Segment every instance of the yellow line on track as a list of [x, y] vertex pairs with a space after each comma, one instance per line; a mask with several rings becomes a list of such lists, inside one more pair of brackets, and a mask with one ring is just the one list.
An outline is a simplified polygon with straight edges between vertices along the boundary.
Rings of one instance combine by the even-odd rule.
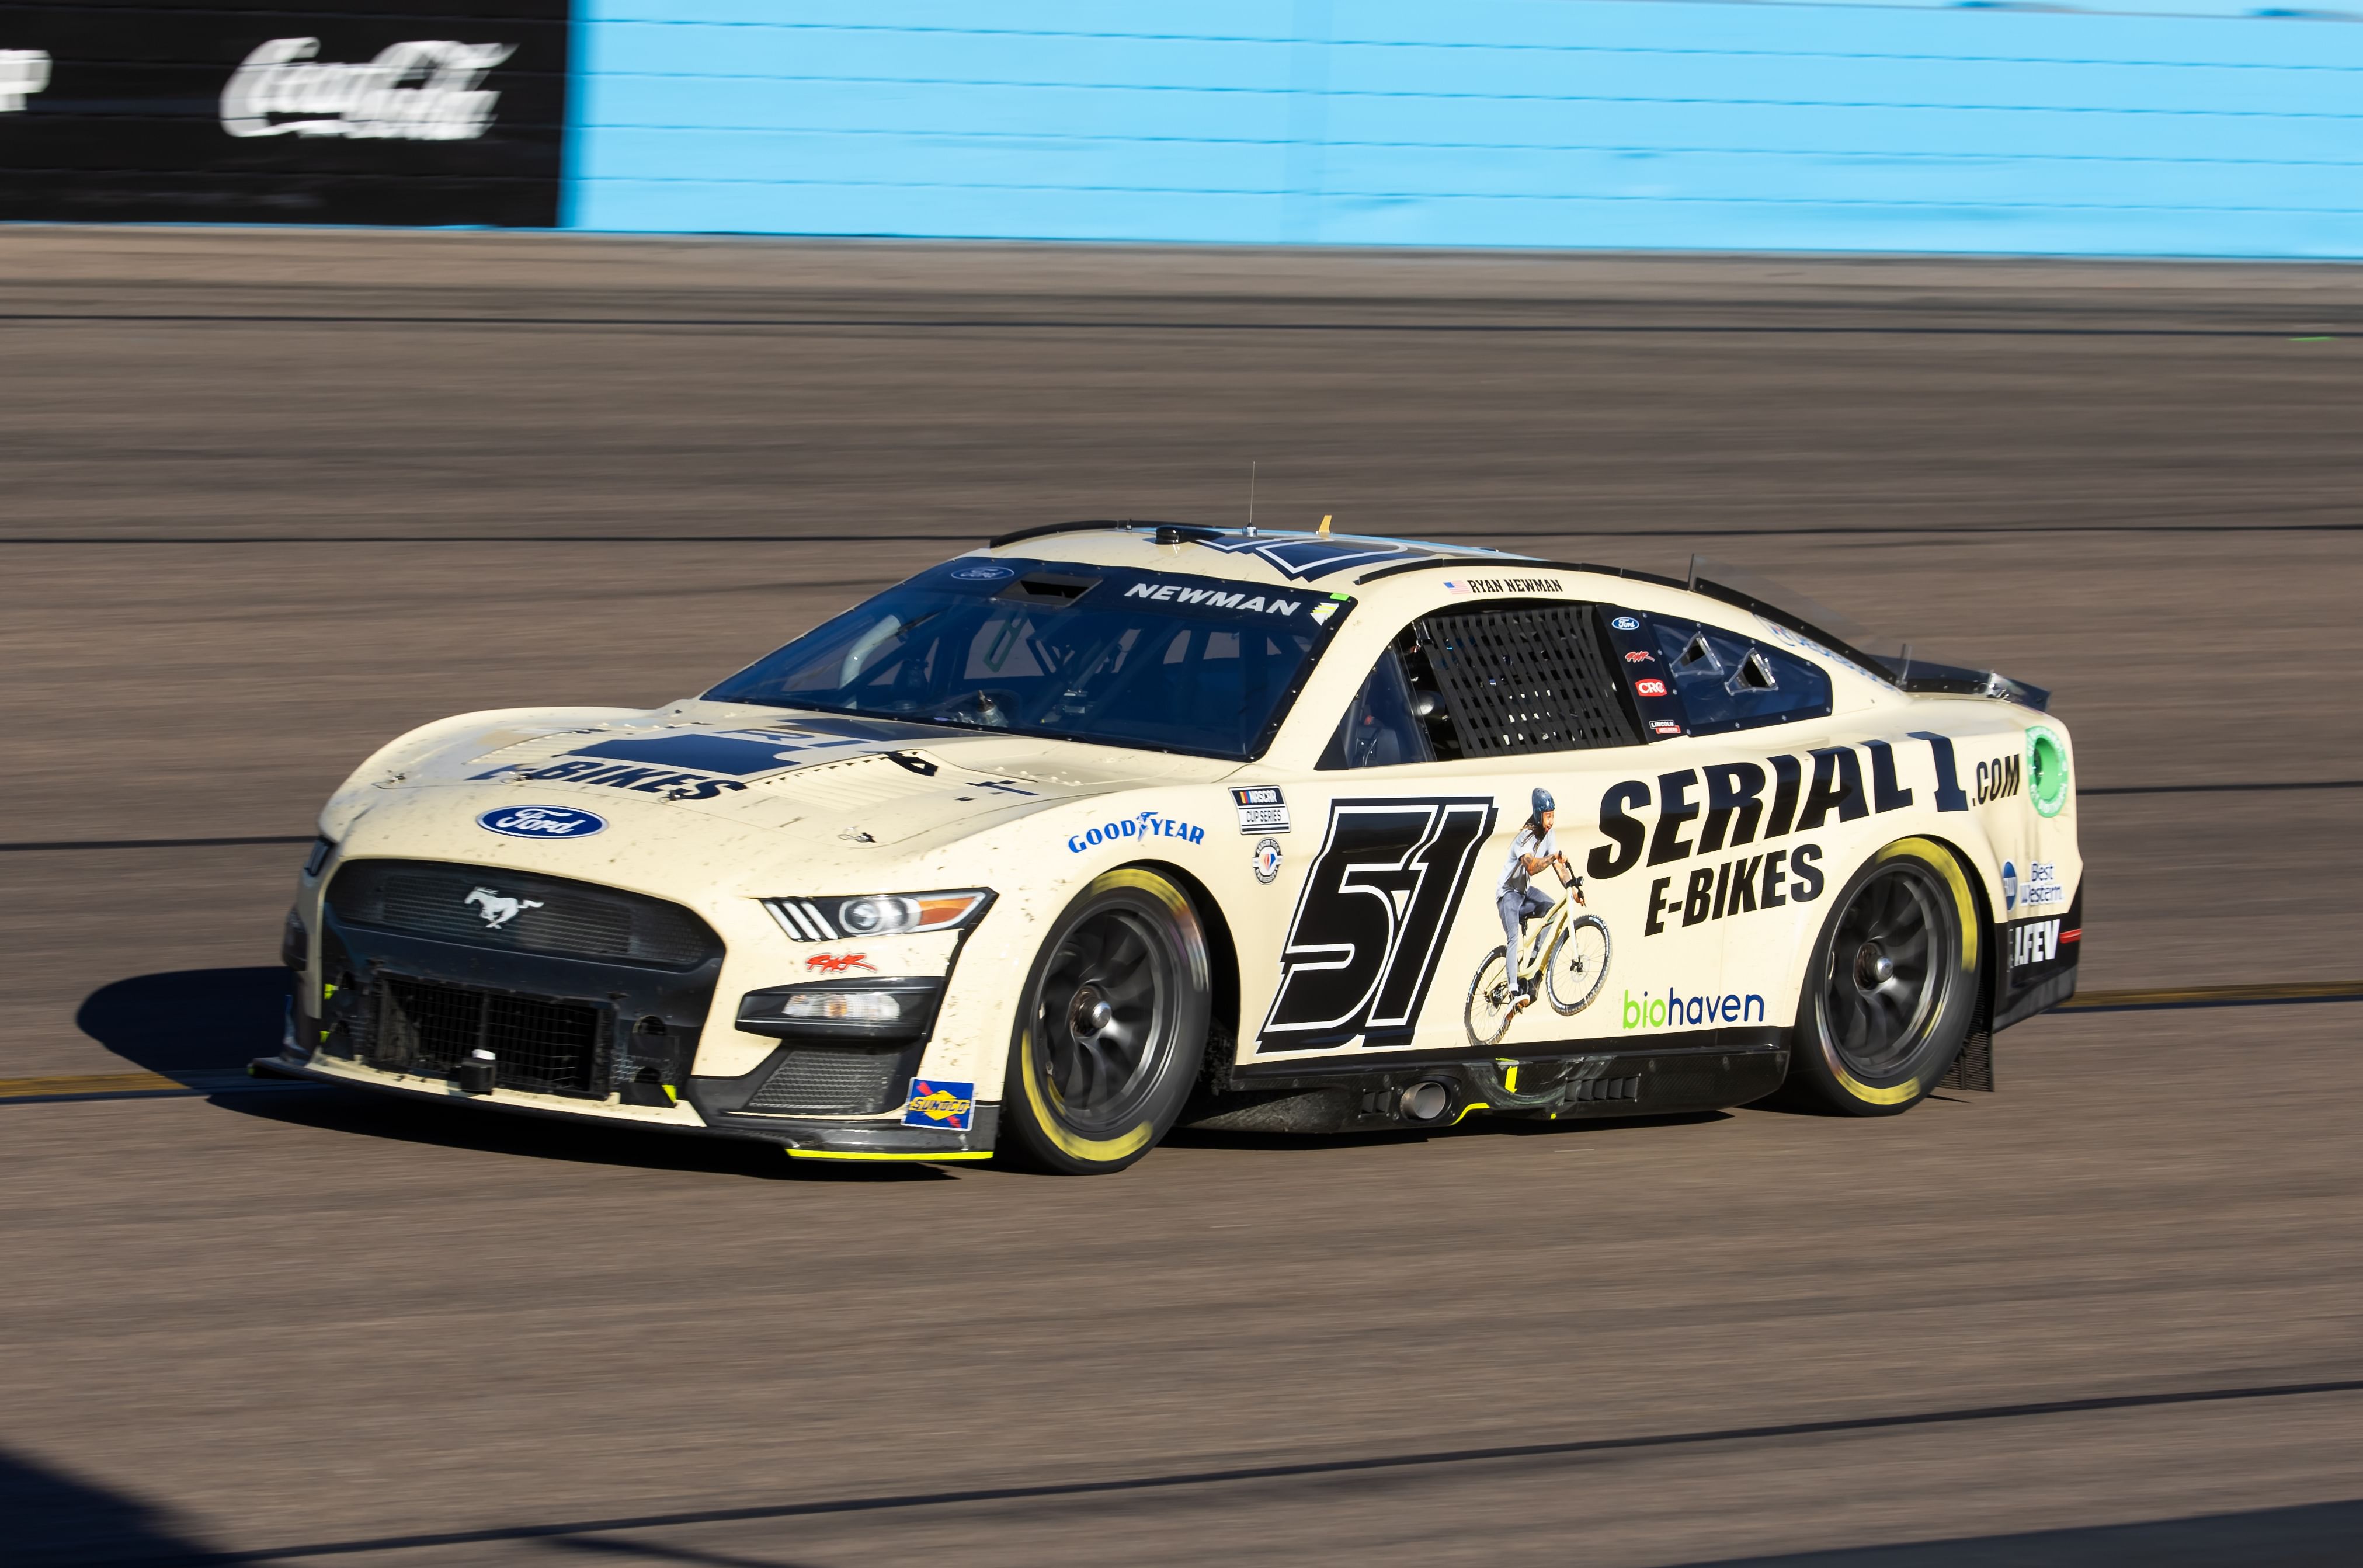
[[135, 1072], [9, 1078], [0, 1078], [0, 1100], [62, 1096], [168, 1093], [194, 1094], [216, 1093], [226, 1089], [269, 1086], [281, 1081], [253, 1079], [241, 1069], [208, 1069], [171, 1076], [150, 1072]]
[[2363, 1000], [2363, 980], [2353, 981], [2173, 988], [2080, 993], [2060, 1006], [2060, 1011], [2112, 1007], [2192, 1006], [2218, 1004], [2346, 999]]

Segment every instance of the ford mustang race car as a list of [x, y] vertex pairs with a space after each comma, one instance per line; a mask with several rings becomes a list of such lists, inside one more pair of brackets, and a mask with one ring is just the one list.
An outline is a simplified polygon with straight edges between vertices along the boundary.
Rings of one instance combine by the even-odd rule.
[[1702, 1111], [1780, 1095], [1848, 1115], [1898, 1114], [1946, 1079], [1984, 1088], [1991, 1035], [2072, 995], [2082, 928], [2071, 741], [2036, 690], [1988, 673], [1879, 657], [1742, 587], [1435, 544], [1174, 525], [1087, 523], [1015, 532], [882, 592], [697, 695], [652, 709], [566, 707], [471, 713], [423, 727], [372, 755], [327, 801], [285, 930], [295, 995], [284, 1045], [255, 1069], [456, 1104], [770, 1141], [802, 1158], [939, 1161], [999, 1157], [1069, 1173], [1124, 1168], [1179, 1125], [1307, 1133], [1449, 1125], [1473, 1114], [1566, 1119]]

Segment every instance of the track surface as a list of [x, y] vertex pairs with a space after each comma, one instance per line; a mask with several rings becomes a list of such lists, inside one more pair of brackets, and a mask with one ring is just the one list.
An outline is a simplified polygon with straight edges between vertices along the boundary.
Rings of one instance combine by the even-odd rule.
[[[316, 799], [382, 738], [442, 712], [531, 701], [653, 702], [693, 690], [865, 591], [996, 529], [1078, 515], [1241, 518], [1255, 462], [1259, 522], [1339, 524], [1678, 571], [1693, 550], [1739, 561], [1873, 621], [2055, 687], [2082, 750], [2091, 989], [2354, 980], [2363, 771], [2363, 274], [2337, 269], [1470, 258], [598, 241], [552, 238], [11, 231], [0, 236], [1, 655], [9, 673], [0, 1079], [223, 1068], [268, 1043], [276, 917]], [[934, 1562], [2347, 1562], [2363, 1526], [2363, 1148], [2352, 1134], [2363, 1008], [2352, 1003], [2056, 1016], [2002, 1037], [1999, 1095], [1943, 1097], [1894, 1122], [1846, 1124], [1749, 1111], [1686, 1122], [1305, 1144], [1198, 1138], [1111, 1182], [1057, 1183], [985, 1170], [815, 1175], [755, 1151], [584, 1133], [297, 1090], [0, 1103], [0, 1526], [31, 1559], [865, 1564]]]

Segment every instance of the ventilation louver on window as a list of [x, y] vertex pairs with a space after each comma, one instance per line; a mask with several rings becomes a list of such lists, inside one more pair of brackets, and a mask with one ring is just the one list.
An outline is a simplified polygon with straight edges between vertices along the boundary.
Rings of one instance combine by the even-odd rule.
[[1634, 745], [1638, 739], [1614, 686], [1590, 606], [1539, 604], [1435, 615], [1417, 622], [1414, 629], [1464, 756], [1494, 756]]
[[1769, 691], [1777, 689], [1778, 683], [1770, 665], [1759, 651], [1751, 649], [1725, 686], [1725, 690], [1736, 696], [1746, 691]]

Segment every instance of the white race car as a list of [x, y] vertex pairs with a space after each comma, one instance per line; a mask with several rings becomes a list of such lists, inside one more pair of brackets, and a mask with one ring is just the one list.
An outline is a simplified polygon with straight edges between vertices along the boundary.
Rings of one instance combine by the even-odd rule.
[[1900, 1113], [1947, 1076], [1982, 1087], [1991, 1034], [2072, 995], [2081, 929], [2070, 740], [2032, 689], [1981, 672], [1878, 660], [1741, 589], [1442, 545], [1169, 525], [1088, 523], [1014, 533], [878, 595], [698, 695], [658, 708], [506, 709], [428, 724], [371, 756], [326, 805], [286, 934], [295, 993], [285, 1046], [256, 1069], [485, 1107], [768, 1140], [802, 1158], [935, 1161], [1006, 1157], [1064, 1173], [1121, 1169], [1180, 1124], [1311, 1133], [1451, 1124], [1473, 1113], [1552, 1118], [1688, 1113], [1784, 1095], [1852, 1115]]

